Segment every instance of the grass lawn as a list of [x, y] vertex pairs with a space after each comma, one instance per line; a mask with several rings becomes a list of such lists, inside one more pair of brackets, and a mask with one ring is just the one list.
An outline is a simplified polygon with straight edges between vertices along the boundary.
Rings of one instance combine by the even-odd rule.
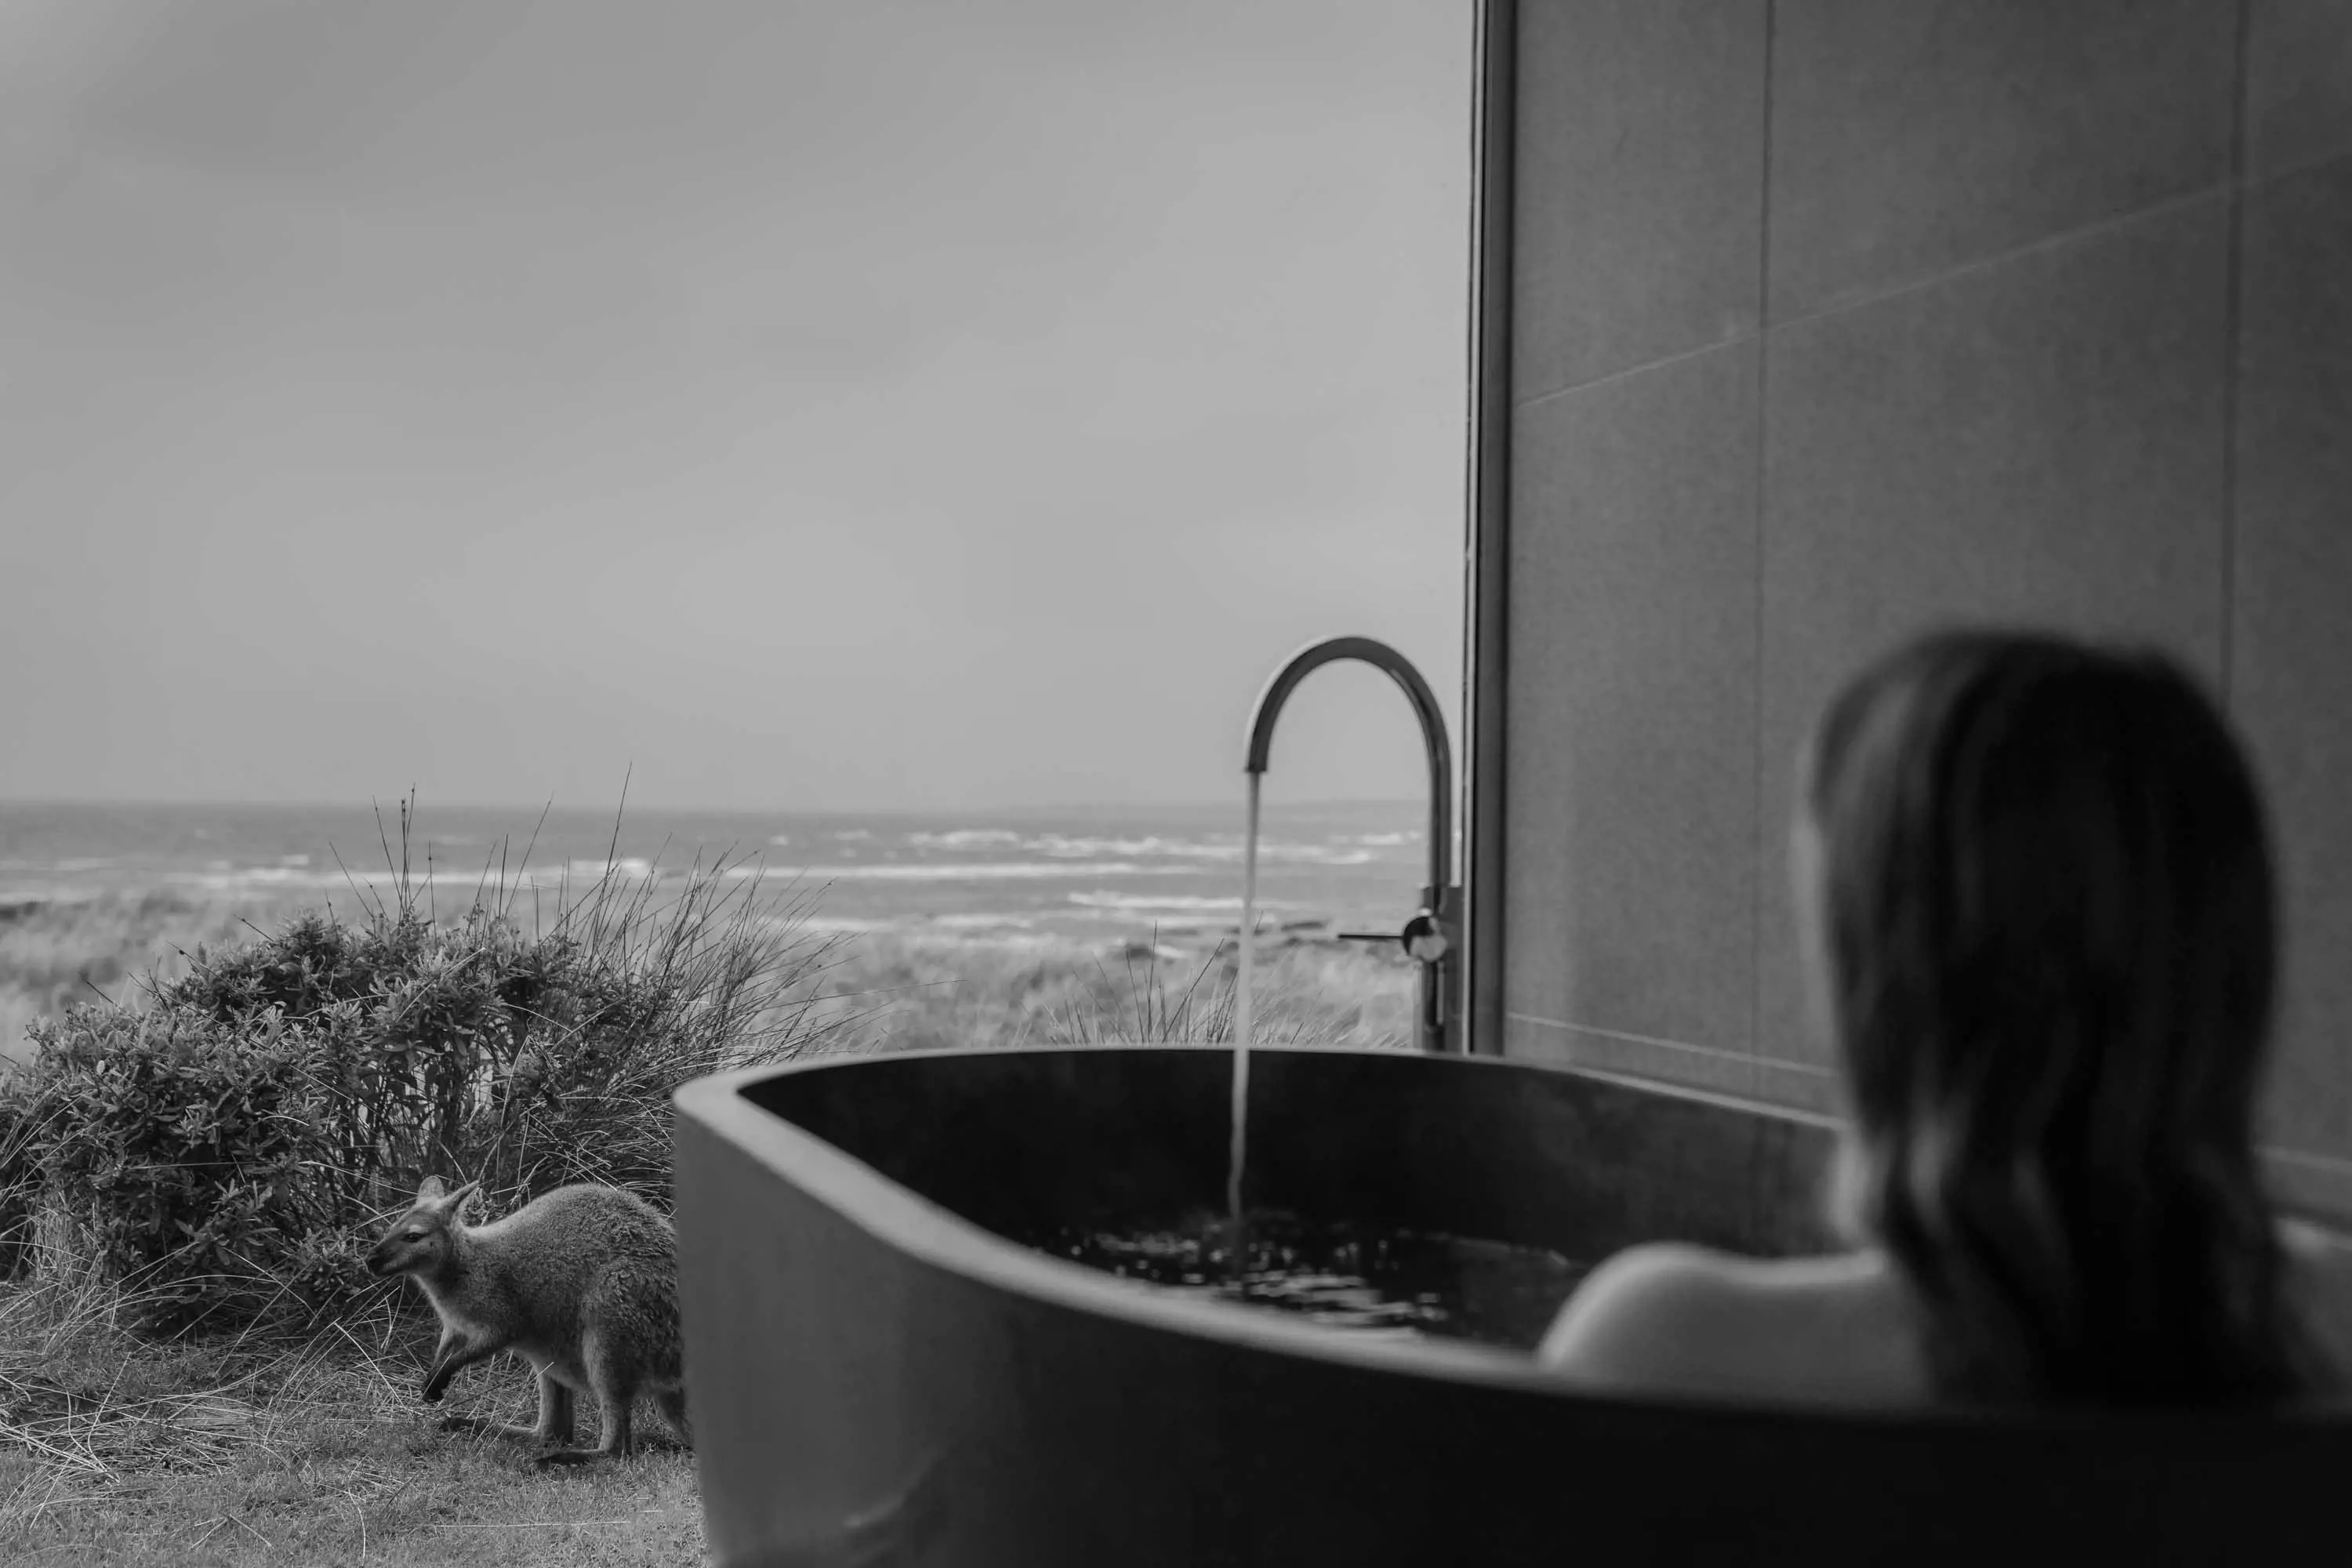
[[[535, 1384], [521, 1364], [503, 1357], [460, 1373], [442, 1405], [427, 1407], [416, 1398], [434, 1327], [384, 1312], [300, 1342], [236, 1341], [166, 1346], [145, 1344], [59, 1292], [26, 1289], [0, 1293], [0, 1563], [45, 1568], [83, 1564], [440, 1564], [690, 1565], [705, 1562], [693, 1458], [667, 1447], [624, 1461], [541, 1470], [520, 1444], [436, 1430], [445, 1413], [527, 1423], [535, 1415]], [[667, 1436], [650, 1406], [639, 1414], [640, 1435]], [[594, 1433], [593, 1410], [583, 1411], [583, 1439]]]

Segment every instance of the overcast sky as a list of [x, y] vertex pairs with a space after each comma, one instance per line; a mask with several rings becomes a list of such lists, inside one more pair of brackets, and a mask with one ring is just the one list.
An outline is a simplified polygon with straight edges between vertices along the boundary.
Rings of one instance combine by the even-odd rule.
[[[1453, 699], [1459, 675], [1470, 5], [1421, 0], [0, 0], [0, 796], [352, 801], [417, 786], [441, 802], [609, 804], [632, 765], [634, 802], [772, 809], [1215, 800], [1238, 792], [1242, 724], [1260, 682], [1295, 645], [1338, 631], [1392, 639]], [[1302, 688], [1276, 745], [1270, 791], [1293, 799], [1418, 795], [1421, 755], [1408, 709], [1376, 676], [1329, 669]]]

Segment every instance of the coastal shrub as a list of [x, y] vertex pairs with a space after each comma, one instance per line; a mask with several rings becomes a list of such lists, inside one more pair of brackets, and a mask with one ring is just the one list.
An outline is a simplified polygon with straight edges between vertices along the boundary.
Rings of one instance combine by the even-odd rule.
[[35, 1025], [36, 1066], [19, 1112], [36, 1123], [17, 1200], [34, 1224], [33, 1244], [51, 1268], [95, 1268], [110, 1278], [136, 1282], [142, 1307], [152, 1318], [181, 1325], [213, 1310], [245, 1318], [282, 1298], [315, 1305], [341, 1289], [331, 1270], [289, 1267], [309, 1237], [334, 1226], [340, 1213], [338, 1173], [320, 1156], [321, 1033], [291, 1026], [276, 1012], [241, 1026], [174, 1007], [142, 1011], [90, 1005]]
[[730, 1066], [786, 1058], [816, 1045], [825, 1026], [803, 998], [830, 944], [807, 933], [804, 906], [759, 900], [759, 880], [721, 864], [663, 880], [605, 876], [537, 931], [526, 931], [501, 890], [453, 921], [435, 921], [410, 884], [354, 919], [306, 911], [248, 943], [194, 954], [183, 979], [152, 984], [143, 1005], [81, 1005], [31, 1027], [32, 1058], [0, 1091], [0, 1226], [15, 1263], [70, 1258], [129, 1286], [152, 1321], [167, 1326], [331, 1309], [366, 1289], [367, 1230], [427, 1172], [482, 1179], [493, 1198], [593, 1179], [666, 1197], [669, 1166], [669, 1093], [686, 1079]]

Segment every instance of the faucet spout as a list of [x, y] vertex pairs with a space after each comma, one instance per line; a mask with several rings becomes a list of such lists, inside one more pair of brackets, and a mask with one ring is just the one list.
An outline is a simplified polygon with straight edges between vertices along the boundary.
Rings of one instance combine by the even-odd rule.
[[1323, 665], [1342, 660], [1362, 661], [1385, 672], [1404, 691], [1420, 721], [1428, 759], [1427, 881], [1422, 892], [1422, 908], [1402, 933], [1404, 946], [1423, 965], [1421, 1046], [1432, 1051], [1460, 1051], [1461, 1028], [1458, 984], [1460, 944], [1456, 935], [1460, 893], [1454, 876], [1452, 752], [1444, 714], [1428, 682], [1403, 656], [1384, 643], [1364, 637], [1337, 637], [1308, 645], [1286, 662], [1268, 681], [1257, 700], [1249, 728], [1244, 773], [1261, 775], [1267, 772], [1274, 726], [1282, 708], [1304, 677]]

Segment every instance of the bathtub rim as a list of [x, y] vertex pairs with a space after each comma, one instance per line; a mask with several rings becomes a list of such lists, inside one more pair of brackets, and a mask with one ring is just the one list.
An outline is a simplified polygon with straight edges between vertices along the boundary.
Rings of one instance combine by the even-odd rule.
[[[1591, 1408], [1703, 1421], [1825, 1424], [1890, 1435], [2027, 1430], [2038, 1435], [2095, 1434], [2121, 1427], [2151, 1438], [2168, 1431], [2352, 1432], [2352, 1402], [2262, 1411], [2026, 1411], [1864, 1406], [1664, 1391], [1635, 1395], [1592, 1388], [1540, 1367], [1528, 1353], [1455, 1341], [1353, 1336], [1235, 1304], [1161, 1293], [1026, 1247], [969, 1220], [793, 1121], [751, 1103], [744, 1089], [778, 1078], [926, 1059], [1124, 1055], [1190, 1051], [1231, 1056], [1226, 1044], [1179, 1043], [1085, 1046], [960, 1047], [870, 1055], [835, 1054], [731, 1068], [688, 1081], [671, 1094], [675, 1118], [691, 1119], [871, 1239], [928, 1268], [1049, 1309], [1085, 1313], [1154, 1331], [1192, 1335], [1247, 1354], [1287, 1357]], [[1837, 1119], [1705, 1089], [1570, 1065], [1496, 1058], [1447, 1057], [1449, 1067], [1565, 1075], [1670, 1099], [1693, 1100], [1814, 1127], [1835, 1128]], [[1413, 1053], [1363, 1047], [1253, 1046], [1252, 1054], [1426, 1059]]]

